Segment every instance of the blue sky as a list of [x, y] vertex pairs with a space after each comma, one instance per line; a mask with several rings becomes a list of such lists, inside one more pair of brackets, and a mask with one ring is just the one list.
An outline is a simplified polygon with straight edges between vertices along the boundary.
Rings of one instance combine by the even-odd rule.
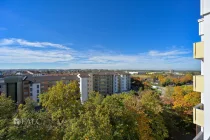
[[199, 0], [102, 0], [8, 0], [0, 0], [0, 7], [0, 69], [19, 68], [53, 68], [58, 69], [62, 68], [67, 69], [88, 68], [123, 69], [171, 69], [200, 70], [200, 61], [192, 59], [192, 43], [199, 41], [198, 31], [199, 7]]

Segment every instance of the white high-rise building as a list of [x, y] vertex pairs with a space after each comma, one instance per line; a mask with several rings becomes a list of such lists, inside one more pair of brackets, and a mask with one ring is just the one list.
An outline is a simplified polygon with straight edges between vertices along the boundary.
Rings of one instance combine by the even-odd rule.
[[201, 41], [196, 43], [194, 43], [194, 52], [193, 56], [195, 59], [199, 59], [201, 62], [201, 75], [194, 76], [193, 81], [194, 79], [194, 91], [201, 92], [201, 103], [197, 105], [193, 108], [193, 121], [196, 125], [196, 132], [197, 134], [194, 140], [210, 140], [210, 102], [208, 101], [210, 98], [210, 85], [209, 87], [210, 79], [210, 57], [208, 53], [210, 52], [210, 0], [200, 0], [200, 13], [201, 17], [198, 21], [199, 25], [199, 34], [201, 37]]

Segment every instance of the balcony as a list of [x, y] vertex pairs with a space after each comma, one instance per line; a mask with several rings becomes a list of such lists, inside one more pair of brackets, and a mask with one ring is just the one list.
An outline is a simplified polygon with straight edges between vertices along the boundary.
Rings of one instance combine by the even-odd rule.
[[200, 131], [193, 140], [203, 140], [204, 138], [203, 137], [203, 133], [204, 132]]
[[196, 59], [203, 59], [204, 57], [204, 42], [196, 42], [198, 43], [194, 43], [193, 46], [193, 58]]
[[199, 104], [194, 107], [193, 108], [193, 123], [203, 127], [204, 125], [204, 108], [202, 103]]
[[197, 92], [204, 92], [204, 76], [202, 75], [195, 75], [197, 76], [193, 76], [193, 90]]

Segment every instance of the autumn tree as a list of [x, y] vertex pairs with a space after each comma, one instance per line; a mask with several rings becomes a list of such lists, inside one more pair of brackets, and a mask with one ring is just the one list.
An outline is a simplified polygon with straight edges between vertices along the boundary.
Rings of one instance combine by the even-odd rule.
[[7, 98], [5, 94], [1, 94], [3, 95], [0, 95], [0, 139], [7, 139], [7, 135], [10, 133], [8, 131], [10, 123], [12, 123], [12, 118], [15, 113], [15, 105], [12, 99], [11, 101], [11, 98]]
[[[167, 127], [169, 131], [170, 136], [175, 137], [178, 139], [181, 137], [186, 138], [184, 137], [190, 133], [194, 133], [195, 130], [194, 129], [192, 121], [193, 115], [192, 117], [193, 106], [197, 105], [200, 101], [200, 93], [196, 92], [193, 91], [193, 87], [188, 85], [189, 86], [182, 86], [172, 87], [168, 87], [167, 91], [162, 100], [164, 104], [164, 121], [165, 119], [168, 123], [167, 122]], [[176, 133], [178, 135], [173, 135]]]
[[192, 110], [193, 106], [197, 105], [200, 101], [200, 93], [196, 92], [193, 91], [193, 87], [191, 86], [181, 86], [177, 87], [174, 87], [173, 100], [174, 100], [173, 104], [173, 108], [178, 110], [183, 116], [187, 114], [190, 115], [192, 115]]
[[66, 119], [69, 117], [76, 117], [78, 114], [78, 110], [81, 105], [80, 98], [79, 84], [75, 81], [68, 84], [66, 84], [61, 81], [62, 82], [59, 82], [54, 86], [50, 88], [49, 88], [48, 92], [40, 95], [40, 102], [43, 107], [47, 109], [48, 112], [52, 114], [53, 119], [58, 119], [61, 121]]
[[57, 131], [56, 131], [58, 138], [62, 138], [64, 135], [66, 124], [68, 121], [68, 120], [76, 118], [79, 116], [79, 111], [81, 107], [80, 96], [79, 86], [77, 81], [74, 81], [68, 84], [65, 84], [61, 81], [51, 88], [49, 88], [48, 92], [40, 95], [40, 100], [42, 107], [46, 109], [47, 111], [51, 116], [52, 121], [59, 125], [53, 126], [55, 127]]
[[129, 111], [133, 112], [133, 113], [135, 116], [137, 124], [138, 129], [139, 137], [138, 139], [140, 140], [144, 140], [148, 139], [150, 140], [154, 140], [154, 137], [152, 135], [153, 132], [151, 127], [150, 126], [151, 119], [148, 116], [145, 112], [145, 107], [144, 109], [140, 101], [140, 96], [130, 96], [126, 98], [124, 102], [126, 107]]
[[145, 109], [145, 113], [149, 116], [147, 117], [150, 118], [151, 122], [150, 121], [150, 126], [153, 131], [152, 135], [154, 138], [159, 140], [164, 139], [168, 137], [168, 132], [163, 118], [162, 115], [163, 107], [162, 109], [161, 101], [159, 95], [155, 92], [151, 90], [146, 90], [141, 94], [141, 98], [140, 101], [142, 105]]
[[82, 109], [81, 109], [78, 117], [73, 119], [69, 120], [68, 124], [64, 137], [64, 139], [73, 139], [71, 140], [78, 139], [98, 139], [111, 140], [113, 139], [112, 130], [112, 126], [110, 123], [110, 121], [109, 114], [105, 113], [102, 105], [101, 105], [104, 98], [103, 97], [103, 96], [98, 93], [94, 92], [92, 92], [89, 97], [89, 100], [84, 103]]
[[124, 103], [124, 101], [127, 96], [126, 94], [120, 94], [122, 95], [114, 94], [116, 95], [109, 96], [104, 99], [102, 103], [104, 113], [109, 115], [110, 123], [112, 126], [112, 134], [114, 139], [138, 139], [138, 135], [139, 135], [136, 123], [136, 119], [134, 114], [129, 110], [126, 107]]
[[18, 108], [17, 112], [13, 117], [13, 122], [14, 123], [10, 124], [9, 130], [9, 134], [7, 136], [8, 139], [13, 139], [20, 140], [24, 139], [31, 140], [41, 140], [39, 139], [45, 140], [52, 139], [56, 139], [58, 138], [53, 136], [55, 136], [55, 132], [53, 130], [53, 124], [49, 115], [48, 112], [42, 111], [43, 110], [36, 111], [35, 108], [36, 103], [32, 100], [28, 98], [27, 98], [25, 102], [25, 104], [20, 104]]
[[91, 93], [88, 100], [83, 104], [83, 108], [80, 113], [79, 117], [74, 119], [69, 123], [69, 127], [67, 129], [65, 137], [67, 139], [102, 139], [106, 140], [123, 139], [134, 139], [134, 140], [139, 138], [139, 133], [138, 128], [136, 124], [136, 120], [135, 116], [124, 104], [124, 100], [127, 96], [131, 96], [132, 95], [120, 94], [122, 95], [114, 94], [116, 95], [107, 96], [104, 98], [98, 93]]

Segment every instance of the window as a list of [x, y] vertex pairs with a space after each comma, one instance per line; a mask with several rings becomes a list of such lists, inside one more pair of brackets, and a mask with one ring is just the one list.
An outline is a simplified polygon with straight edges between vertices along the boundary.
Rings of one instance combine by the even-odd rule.
[[39, 85], [37, 85], [37, 88], [39, 88]]
[[31, 94], [30, 92], [30, 96], [33, 96], [32, 92]]
[[37, 93], [39, 93], [39, 90], [37, 90]]
[[1, 84], [0, 87], [1, 89]]
[[32, 91], [32, 88], [30, 88], [30, 91]]

